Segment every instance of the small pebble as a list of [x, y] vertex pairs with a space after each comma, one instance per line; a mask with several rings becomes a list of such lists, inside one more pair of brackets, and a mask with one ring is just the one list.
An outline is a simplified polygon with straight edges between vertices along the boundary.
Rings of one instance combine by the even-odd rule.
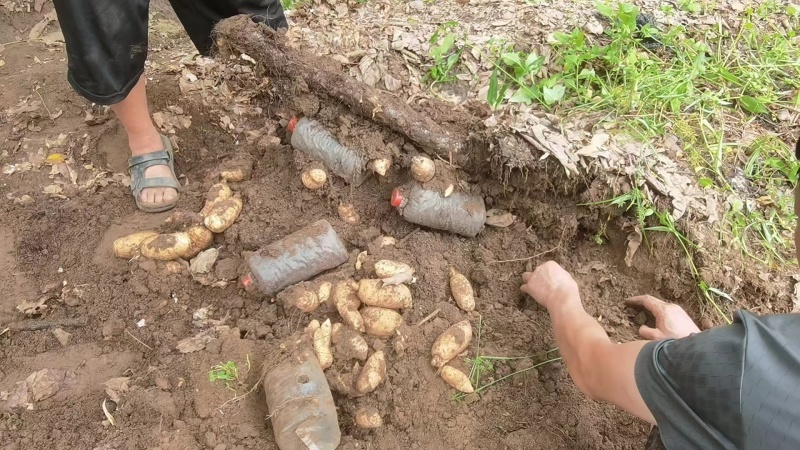
[[207, 447], [214, 448], [217, 446], [217, 439], [216, 434], [210, 431], [205, 433], [205, 443]]

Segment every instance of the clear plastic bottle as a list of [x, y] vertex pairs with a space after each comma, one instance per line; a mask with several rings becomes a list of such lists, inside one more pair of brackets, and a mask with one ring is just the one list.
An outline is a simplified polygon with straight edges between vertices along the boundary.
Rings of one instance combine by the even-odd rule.
[[260, 291], [269, 296], [275, 295], [286, 287], [311, 278], [318, 274], [347, 262], [349, 255], [343, 243], [331, 226], [326, 220], [320, 220], [296, 232], [268, 245], [247, 259], [250, 272], [241, 279], [247, 289], [254, 284]]
[[480, 196], [457, 192], [447, 197], [435, 190], [426, 189], [419, 184], [415, 182], [392, 190], [391, 204], [407, 221], [423, 226], [451, 232], [469, 237], [474, 237], [483, 229], [486, 219], [486, 213], [484, 199]]
[[307, 118], [298, 119], [293, 117], [286, 128], [292, 133], [290, 142], [293, 147], [325, 165], [330, 170], [350, 184], [357, 186], [363, 183], [369, 173], [365, 170], [366, 160], [357, 152], [340, 144], [329, 131], [318, 122]]
[[341, 437], [335, 404], [326, 378], [316, 357], [309, 347], [299, 347], [288, 359], [282, 362], [266, 373], [263, 383], [273, 431], [277, 445], [282, 450], [334, 450], [339, 445]]

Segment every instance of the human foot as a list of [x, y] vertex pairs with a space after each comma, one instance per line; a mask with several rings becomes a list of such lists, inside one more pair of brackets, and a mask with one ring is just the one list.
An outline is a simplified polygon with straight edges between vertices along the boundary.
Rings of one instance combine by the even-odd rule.
[[180, 186], [174, 174], [173, 154], [170, 142], [164, 137], [157, 135], [157, 141], [152, 138], [140, 141], [131, 140], [130, 145], [132, 152], [132, 157], [129, 161], [132, 183], [131, 187], [138, 209], [148, 212], [158, 212], [165, 211], [174, 207], [179, 197], [178, 191]]

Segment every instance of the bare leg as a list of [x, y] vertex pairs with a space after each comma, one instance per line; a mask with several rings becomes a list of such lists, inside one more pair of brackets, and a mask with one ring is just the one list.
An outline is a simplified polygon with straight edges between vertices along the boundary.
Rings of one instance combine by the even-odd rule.
[[[139, 81], [124, 100], [112, 106], [112, 109], [122, 123], [126, 131], [132, 156], [137, 156], [163, 149], [163, 144], [161, 138], [150, 117], [146, 95], [144, 75]], [[145, 203], [153, 203], [168, 202], [177, 198], [177, 191], [172, 188], [147, 188], [142, 190], [140, 200]], [[157, 165], [148, 168], [145, 172], [145, 178], [162, 177], [172, 177], [169, 167], [162, 165]]]

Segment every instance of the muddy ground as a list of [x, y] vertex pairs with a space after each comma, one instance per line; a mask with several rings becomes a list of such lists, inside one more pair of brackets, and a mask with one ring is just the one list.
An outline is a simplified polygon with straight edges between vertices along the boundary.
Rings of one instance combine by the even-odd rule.
[[[336, 394], [344, 449], [506, 448], [511, 449], [641, 449], [650, 426], [610, 406], [585, 399], [570, 380], [564, 366], [557, 362], [526, 372], [459, 402], [430, 366], [430, 346], [437, 335], [451, 324], [466, 318], [482, 322], [481, 345], [484, 355], [515, 357], [542, 354], [555, 346], [547, 314], [519, 292], [520, 272], [552, 258], [576, 275], [588, 312], [598, 318], [614, 341], [635, 339], [635, 311], [625, 310], [623, 298], [644, 292], [684, 304], [698, 321], [710, 322], [711, 312], [700, 313], [692, 282], [678, 275], [683, 257], [667, 240], [654, 235], [651, 252], [639, 251], [631, 268], [625, 266], [626, 235], [611, 223], [605, 228], [611, 242], [598, 246], [592, 238], [606, 222], [606, 214], [581, 208], [582, 190], [565, 197], [549, 186], [505, 185], [492, 177], [465, 174], [492, 206], [511, 209], [518, 218], [509, 228], [488, 228], [473, 240], [416, 227], [400, 218], [387, 202], [393, 187], [408, 179], [403, 154], [417, 150], [403, 138], [352, 115], [330, 100], [310, 94], [303, 97], [342, 140], [372, 148], [392, 146], [401, 151], [387, 178], [372, 177], [356, 189], [336, 180], [318, 193], [305, 190], [298, 175], [303, 162], [287, 144], [281, 121], [299, 110], [301, 101], [276, 103], [281, 97], [264, 88], [247, 100], [250, 107], [261, 109], [232, 123], [212, 97], [182, 92], [180, 71], [172, 70], [190, 47], [167, 7], [154, 7], [148, 90], [153, 111], [171, 114], [161, 128], [172, 136], [177, 148], [177, 170], [185, 187], [180, 204], [182, 210], [199, 211], [214, 170], [238, 152], [254, 159], [252, 178], [232, 186], [244, 198], [244, 212], [233, 227], [215, 238], [221, 255], [216, 271], [217, 278], [232, 280], [223, 287], [202, 286], [185, 273], [173, 274], [152, 261], [115, 259], [110, 253], [112, 239], [136, 230], [158, 227], [168, 214], [148, 215], [137, 211], [125, 183], [126, 139], [116, 120], [73, 93], [66, 80], [66, 57], [62, 43], [18, 42], [51, 8], [46, 3], [41, 13], [0, 9], [0, 43], [8, 42], [0, 52], [0, 162], [17, 168], [0, 176], [0, 287], [0, 328], [33, 320], [86, 319], [85, 325], [62, 327], [72, 338], [62, 344], [50, 330], [5, 332], [0, 337], [0, 391], [8, 391], [34, 371], [46, 368], [74, 371], [75, 384], [33, 405], [33, 409], [0, 414], [0, 449], [266, 449], [275, 448], [262, 389], [247, 393], [259, 377], [264, 356], [282, 340], [315, 318], [339, 318], [326, 306], [308, 316], [244, 291], [235, 278], [242, 272], [242, 256], [319, 219], [327, 218], [346, 243], [352, 259], [326, 278], [365, 277], [372, 262], [389, 257], [414, 265], [419, 280], [411, 286], [415, 307], [405, 312], [404, 351], [398, 351], [397, 339], [368, 341], [373, 349], [386, 349], [389, 361], [388, 381], [374, 393], [355, 400]], [[232, 329], [196, 353], [180, 354], [175, 344], [209, 326], [192, 319], [196, 310], [206, 307]], [[447, 288], [448, 268], [457, 267], [472, 280], [478, 295], [477, 315], [468, 316], [456, 308]], [[129, 387], [111, 409], [117, 426], [109, 424], [100, 405], [109, 397], [102, 383], [119, 376], [129, 377]], [[371, 432], [353, 425], [354, 410], [366, 404], [378, 408], [386, 425]], [[229, 360], [239, 364], [241, 380], [228, 385], [208, 381], [210, 367]], [[249, 73], [229, 75], [225, 89], [220, 79], [212, 80], [214, 96], [227, 89], [251, 89], [260, 81]], [[546, 359], [539, 357], [497, 363], [486, 377], [496, 379]], [[336, 215], [339, 202], [352, 202], [362, 218], [359, 225], [348, 225]], [[25, 317], [16, 306], [45, 297], [47, 308], [36, 318]], [[44, 160], [53, 152], [66, 156], [67, 176]], [[398, 246], [381, 248], [371, 244], [379, 235], [396, 237]], [[367, 249], [366, 269], [355, 271], [356, 256]], [[439, 314], [419, 327], [413, 325], [438, 308]], [[180, 125], [181, 117], [192, 120], [189, 126]], [[44, 34], [58, 29], [51, 23]], [[265, 84], [281, 87], [278, 79]]]

